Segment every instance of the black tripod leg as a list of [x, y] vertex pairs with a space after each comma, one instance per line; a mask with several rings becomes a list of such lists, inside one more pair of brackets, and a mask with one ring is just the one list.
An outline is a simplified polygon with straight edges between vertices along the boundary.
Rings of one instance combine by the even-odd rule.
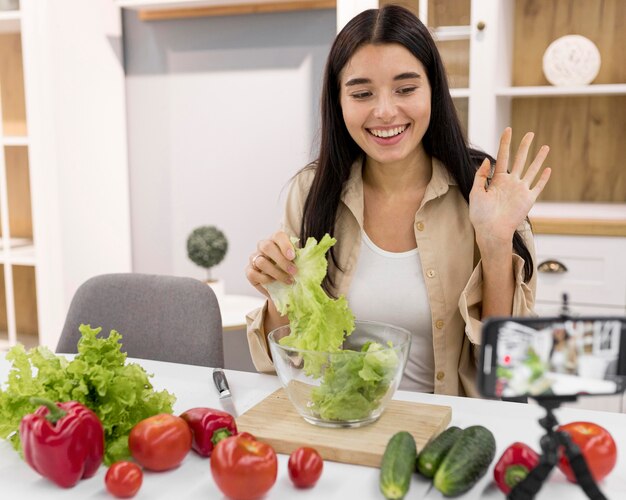
[[[507, 497], [509, 500], [529, 500], [533, 499], [541, 488], [544, 482], [558, 461], [558, 444], [555, 435], [549, 431], [548, 433], [541, 438], [540, 443], [543, 452], [538, 465], [530, 471], [528, 475], [511, 490]], [[549, 426], [547, 420], [555, 418], [549, 412], [542, 425]]]
[[578, 446], [572, 442], [570, 436], [565, 433], [558, 433], [561, 441], [565, 447], [565, 452], [572, 470], [579, 485], [591, 500], [607, 500], [597, 485]]
[[545, 480], [555, 465], [543, 460], [535, 468], [530, 471], [528, 475], [511, 490], [507, 497], [510, 500], [530, 500], [534, 498], [541, 488]]

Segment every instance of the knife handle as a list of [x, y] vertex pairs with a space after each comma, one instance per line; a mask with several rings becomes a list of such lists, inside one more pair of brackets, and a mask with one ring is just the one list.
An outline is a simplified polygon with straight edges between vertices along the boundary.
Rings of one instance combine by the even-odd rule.
[[213, 379], [216, 387], [221, 395], [225, 391], [230, 391], [228, 383], [225, 374], [221, 368], [217, 368], [213, 370]]

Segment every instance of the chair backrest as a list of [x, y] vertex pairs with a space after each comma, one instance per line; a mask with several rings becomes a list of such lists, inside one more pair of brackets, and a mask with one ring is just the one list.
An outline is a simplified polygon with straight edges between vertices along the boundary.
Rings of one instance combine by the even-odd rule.
[[209, 286], [193, 278], [127, 273], [123, 274], [107, 274], [94, 277], [82, 284], [73, 297], [56, 351], [64, 353], [76, 353], [80, 333], [78, 329], [81, 323], [88, 324], [93, 328], [101, 326], [106, 336], [113, 328], [122, 335], [123, 350], [131, 357], [214, 367], [224, 367], [221, 313], [215, 294]]

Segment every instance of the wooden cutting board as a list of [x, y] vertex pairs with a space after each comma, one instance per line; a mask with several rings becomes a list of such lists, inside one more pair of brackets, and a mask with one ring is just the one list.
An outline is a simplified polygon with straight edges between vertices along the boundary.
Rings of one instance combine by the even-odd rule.
[[375, 423], [359, 428], [327, 428], [316, 426], [307, 422], [298, 414], [282, 388], [270, 395], [236, 419], [238, 430], [250, 432], [258, 439], [271, 445], [277, 453], [289, 454], [300, 446], [314, 447], [324, 459], [353, 464], [378, 467], [380, 463], [388, 441], [395, 433], [402, 430], [410, 432], [415, 438], [418, 451], [422, 449], [429, 439], [444, 430], [449, 424], [451, 417], [451, 407], [401, 401], [391, 401], [382, 416]]

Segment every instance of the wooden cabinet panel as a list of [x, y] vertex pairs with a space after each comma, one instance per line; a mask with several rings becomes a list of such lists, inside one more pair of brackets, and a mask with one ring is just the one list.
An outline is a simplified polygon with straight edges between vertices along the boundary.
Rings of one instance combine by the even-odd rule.
[[592, 96], [584, 97], [530, 98], [513, 99], [512, 110], [513, 143], [517, 144], [528, 130], [535, 132], [535, 139], [528, 157], [533, 157], [543, 144], [548, 144], [551, 150], [545, 165], [553, 167], [552, 177], [540, 197], [540, 201], [581, 202], [603, 202], [626, 203], [626, 143], [619, 139], [619, 131], [626, 130], [626, 96]]
[[428, 0], [428, 10], [429, 26], [465, 26], [470, 24], [471, 0]]
[[30, 179], [27, 147], [23, 146], [16, 147], [5, 147], [5, 154], [6, 174], [7, 180], [9, 221], [11, 237], [18, 238], [33, 238], [30, 184]]
[[606, 83], [626, 82], [626, 67], [623, 63], [626, 44], [626, 2], [621, 0], [516, 0], [515, 8], [513, 70], [513, 85], [519, 86], [530, 85], [544, 85], [549, 84], [543, 75], [542, 66], [543, 54], [551, 42], [564, 35], [577, 34], [587, 37], [597, 45], [602, 57], [602, 64], [599, 73], [593, 84]]
[[24, 90], [24, 82], [21, 41], [19, 32], [18, 33], [0, 34], [0, 100], [2, 111], [3, 134], [11, 136], [25, 136], [27, 132]]

